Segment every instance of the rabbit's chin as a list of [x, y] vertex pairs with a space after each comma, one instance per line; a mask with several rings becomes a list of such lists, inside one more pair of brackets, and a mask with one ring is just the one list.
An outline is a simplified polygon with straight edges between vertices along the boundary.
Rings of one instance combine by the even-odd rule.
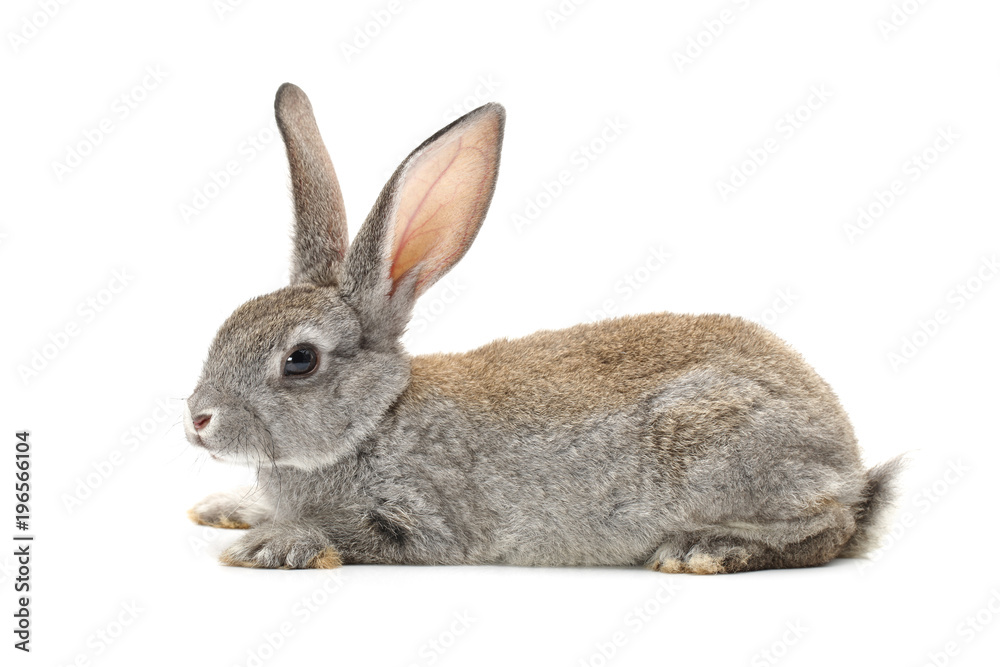
[[206, 448], [200, 448], [207, 453], [212, 460], [228, 465], [240, 467], [247, 467], [251, 469], [258, 470], [267, 467], [269, 468], [274, 466], [278, 463], [266, 455], [252, 450], [242, 451], [231, 450], [225, 451], [218, 451]]

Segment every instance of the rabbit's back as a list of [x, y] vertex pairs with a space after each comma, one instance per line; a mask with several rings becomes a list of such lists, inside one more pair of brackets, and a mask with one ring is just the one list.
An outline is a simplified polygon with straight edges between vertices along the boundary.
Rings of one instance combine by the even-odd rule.
[[864, 476], [851, 426], [831, 390], [796, 353], [764, 328], [733, 316], [650, 314], [537, 333], [518, 340], [499, 340], [465, 354], [420, 356], [412, 359], [411, 382], [398, 407], [394, 447], [401, 469], [410, 469], [448, 516], [444, 525], [461, 526], [467, 558], [474, 562], [500, 561], [521, 564], [624, 564], [642, 561], [665, 535], [701, 530], [708, 525], [782, 523], [830, 502], [847, 507], [857, 502]]
[[643, 405], [655, 412], [697, 397], [706, 407], [718, 413], [741, 412], [755, 392], [838, 418], [845, 437], [851, 439], [850, 427], [831, 389], [798, 354], [767, 329], [741, 318], [725, 315], [693, 315], [658, 313], [619, 318], [557, 330], [541, 331], [516, 340], [500, 339], [466, 353], [417, 356], [412, 359], [408, 399], [418, 402], [431, 396], [452, 401], [464, 412], [485, 412], [508, 424], [557, 426], [577, 423], [583, 418], [630, 411]]

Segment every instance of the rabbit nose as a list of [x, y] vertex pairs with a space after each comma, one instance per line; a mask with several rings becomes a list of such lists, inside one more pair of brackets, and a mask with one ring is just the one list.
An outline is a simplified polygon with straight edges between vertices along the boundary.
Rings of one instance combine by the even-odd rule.
[[193, 419], [193, 425], [195, 430], [199, 431], [205, 428], [209, 423], [211, 419], [211, 414], [203, 414], [198, 416]]

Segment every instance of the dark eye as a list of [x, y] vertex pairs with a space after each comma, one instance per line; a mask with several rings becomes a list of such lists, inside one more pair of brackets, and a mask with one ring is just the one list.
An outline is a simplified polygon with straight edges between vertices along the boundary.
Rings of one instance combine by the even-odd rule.
[[309, 346], [304, 346], [295, 349], [290, 353], [285, 362], [284, 371], [284, 376], [297, 376], [306, 375], [312, 372], [316, 368], [318, 361], [318, 355], [315, 349]]

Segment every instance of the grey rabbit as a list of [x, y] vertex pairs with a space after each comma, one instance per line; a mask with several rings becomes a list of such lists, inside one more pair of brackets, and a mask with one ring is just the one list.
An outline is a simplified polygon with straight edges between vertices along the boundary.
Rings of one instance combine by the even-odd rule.
[[248, 530], [220, 555], [225, 564], [261, 568], [328, 568], [346, 564], [498, 564], [548, 566], [641, 566], [662, 572], [707, 574], [822, 565], [835, 558], [861, 556], [875, 545], [892, 502], [900, 458], [865, 471], [851, 425], [832, 390], [797, 353], [763, 327], [733, 316], [660, 313], [625, 317], [491, 343], [467, 353], [409, 356], [400, 343], [416, 300], [465, 254], [484, 220], [496, 183], [505, 119], [503, 106], [487, 103], [438, 131], [412, 152], [393, 173], [350, 246], [341, 191], [307, 97], [296, 85], [283, 84], [276, 93], [275, 112], [290, 166], [295, 218], [290, 285], [241, 305], [219, 329], [184, 418], [187, 439], [219, 461], [250, 465], [259, 471], [256, 486], [208, 496], [189, 512], [197, 524]]

